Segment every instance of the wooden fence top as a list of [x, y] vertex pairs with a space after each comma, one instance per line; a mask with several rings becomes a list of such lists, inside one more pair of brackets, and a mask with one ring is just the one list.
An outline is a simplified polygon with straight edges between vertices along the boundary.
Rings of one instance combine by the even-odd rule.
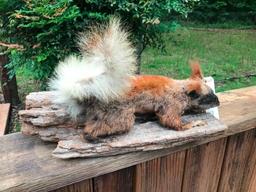
[[0, 185], [0, 191], [47, 191], [51, 190], [87, 179], [118, 170], [127, 167], [181, 150], [212, 141], [222, 137], [245, 131], [256, 127], [256, 87], [245, 88], [222, 93], [218, 95], [221, 101], [220, 114], [221, 119], [228, 127], [227, 131], [220, 135], [214, 135], [204, 138], [196, 138], [188, 143], [178, 145], [169, 149], [159, 150], [148, 152], [139, 152], [116, 156], [86, 159], [79, 159], [65, 160], [57, 159], [51, 156], [51, 152], [55, 148], [56, 144], [43, 143], [38, 137], [25, 136], [19, 133], [12, 134], [0, 137]]

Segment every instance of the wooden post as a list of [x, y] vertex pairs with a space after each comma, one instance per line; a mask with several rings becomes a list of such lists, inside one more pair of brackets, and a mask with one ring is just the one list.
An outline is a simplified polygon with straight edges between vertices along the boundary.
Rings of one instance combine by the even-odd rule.
[[0, 136], [1, 136], [7, 133], [8, 131], [9, 116], [10, 112], [10, 104], [8, 103], [6, 104], [0, 104]]
[[10, 78], [8, 73], [8, 69], [4, 66], [9, 62], [9, 59], [7, 55], [5, 54], [0, 54], [0, 65], [1, 81], [1, 85], [5, 102], [8, 103], [10, 103], [15, 106], [19, 104], [20, 102], [18, 94], [17, 83], [15, 74], [10, 80]]

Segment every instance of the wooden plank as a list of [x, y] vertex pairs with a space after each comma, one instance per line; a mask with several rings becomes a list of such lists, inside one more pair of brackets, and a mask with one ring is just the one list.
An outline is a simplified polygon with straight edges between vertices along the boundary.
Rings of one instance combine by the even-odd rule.
[[255, 150], [256, 142], [255, 136], [256, 134], [256, 130], [254, 129], [249, 131], [232, 136], [229, 137], [225, 154], [225, 157], [222, 170], [218, 191], [221, 192], [225, 191], [226, 192], [249, 191], [249, 187], [251, 191], [255, 190], [256, 186], [251, 186], [252, 182], [255, 178], [253, 178], [256, 172]]
[[[247, 164], [244, 176], [242, 182], [241, 186], [241, 190], [239, 191], [254, 192], [256, 191], [256, 151], [254, 146], [256, 146], [256, 142], [254, 142], [251, 149], [250, 155], [249, 155]], [[256, 141], [256, 137], [254, 137], [254, 141]], [[255, 130], [254, 134], [256, 132]], [[256, 136], [256, 134], [253, 135]]]
[[226, 134], [227, 135], [231, 135], [248, 130], [249, 130], [256, 127], [256, 115], [255, 117], [256, 111], [256, 86], [245, 88], [244, 88], [225, 92], [218, 94], [220, 101], [220, 105], [219, 109], [220, 113], [220, 118], [228, 127]]
[[224, 156], [225, 149], [227, 137], [216, 141], [211, 142], [207, 144], [201, 145], [187, 150], [185, 168], [182, 191], [185, 192], [195, 191], [196, 192], [213, 192], [217, 191], [218, 183], [221, 171], [222, 164]]
[[8, 122], [10, 111], [10, 104], [8, 103], [4, 104], [0, 104], [0, 136], [5, 135], [3, 134], [7, 133], [7, 128]]
[[185, 151], [180, 151], [182, 152], [177, 152], [164, 157], [159, 158], [137, 165], [136, 167], [135, 182], [136, 180], [135, 189], [136, 192], [151, 192], [160, 191], [177, 192], [181, 191], [182, 184], [182, 180], [184, 168], [185, 156]]
[[83, 180], [119, 170], [123, 168], [141, 163], [158, 157], [167, 155], [173, 152], [186, 148], [200, 144], [205, 141], [186, 144], [185, 146], [180, 146], [173, 148], [148, 152], [140, 152], [108, 157], [81, 159], [74, 159], [64, 160], [53, 158], [51, 155], [51, 151], [55, 148], [54, 144], [45, 143], [36, 137], [22, 135], [22, 134], [17, 133], [15, 134], [10, 134], [5, 136], [0, 139], [0, 153], [2, 154], [0, 157], [0, 178], [1, 176], [0, 185], [0, 191], [48, 191], [79, 182]]
[[131, 192], [133, 191], [134, 173], [134, 167], [130, 167], [125, 169], [124, 169], [100, 176], [93, 179], [94, 181], [94, 185], [93, 183], [94, 188], [94, 192]]
[[[112, 172], [163, 156], [167, 155], [171, 153], [189, 148], [218, 139], [239, 132], [254, 128], [256, 124], [256, 100], [255, 87], [252, 88], [239, 90], [231, 92], [222, 94], [220, 98], [222, 101], [220, 111], [222, 118], [223, 122], [229, 125], [228, 129], [224, 134], [216, 136], [212, 136], [203, 140], [193, 142], [178, 146], [173, 145], [170, 149], [159, 150], [148, 152], [140, 152], [110, 157], [94, 158], [82, 159], [62, 160], [51, 157], [51, 152], [56, 146], [56, 145], [43, 142], [36, 137], [30, 136], [25, 136], [19, 133], [3, 136], [0, 140], [0, 191], [47, 191], [52, 190], [75, 183], [79, 182], [83, 180]], [[228, 99], [226, 96], [235, 95]], [[233, 102], [228, 102], [230, 98]], [[234, 109], [235, 104], [238, 108]]]
[[88, 180], [83, 181], [60, 188], [56, 190], [51, 191], [53, 192], [93, 192], [93, 183], [92, 179], [88, 179]]

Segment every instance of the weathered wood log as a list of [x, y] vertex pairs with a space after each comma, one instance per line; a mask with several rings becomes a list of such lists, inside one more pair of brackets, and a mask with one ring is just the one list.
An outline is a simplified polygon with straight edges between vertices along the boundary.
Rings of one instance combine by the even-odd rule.
[[89, 157], [95, 157], [122, 154], [130, 152], [141, 151], [148, 151], [161, 149], [173, 147], [173, 146], [188, 143], [192, 141], [196, 138], [201, 139], [215, 135], [221, 135], [226, 130], [226, 126], [209, 114], [202, 114], [200, 115], [186, 116], [186, 120], [190, 119], [193, 120], [202, 120], [208, 123], [204, 124], [206, 125], [195, 127], [185, 131], [179, 131], [171, 130], [164, 128], [160, 126], [155, 122], [151, 122], [140, 124], [136, 124], [130, 132], [126, 134], [122, 135], [109, 137], [105, 139], [101, 139], [101, 141], [97, 143], [88, 143], [82, 138], [77, 137], [73, 139], [69, 140], [62, 140], [58, 142], [58, 146], [53, 152], [53, 156], [60, 158]]
[[20, 111], [19, 113], [22, 124], [22, 132], [25, 134], [34, 135], [38, 135], [42, 140], [47, 141], [58, 142], [58, 146], [53, 152], [53, 156], [60, 158], [91, 157], [105, 156], [121, 154], [138, 151], [147, 151], [168, 148], [174, 145], [178, 145], [191, 142], [194, 138], [201, 139], [214, 135], [222, 134], [225, 130], [226, 126], [209, 114], [204, 114], [184, 116], [182, 121], [196, 121], [200, 120], [204, 121], [203, 125], [195, 127], [189, 130], [183, 131], [176, 131], [167, 129], [161, 126], [157, 122], [137, 123], [129, 133], [121, 135], [108, 137], [104, 139], [100, 139], [97, 143], [91, 143], [84, 139], [82, 129], [84, 122], [83, 116], [78, 117], [76, 121], [72, 120], [64, 108], [53, 103], [56, 92], [38, 92], [29, 94], [26, 98], [26, 110]]

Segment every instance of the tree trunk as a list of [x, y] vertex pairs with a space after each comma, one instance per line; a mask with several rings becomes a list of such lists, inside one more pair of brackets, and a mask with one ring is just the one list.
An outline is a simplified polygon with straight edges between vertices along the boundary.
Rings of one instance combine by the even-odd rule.
[[8, 103], [10, 103], [15, 106], [19, 104], [20, 102], [18, 94], [17, 83], [15, 74], [11, 79], [9, 77], [8, 70], [5, 66], [9, 61], [8, 56], [4, 54], [5, 55], [0, 55], [0, 63], [1, 81], [1, 85], [5, 102]]
[[141, 55], [145, 47], [144, 46], [143, 42], [143, 38], [141, 38], [137, 45], [136, 50], [136, 63], [137, 67], [136, 74], [140, 74], [141, 70]]

